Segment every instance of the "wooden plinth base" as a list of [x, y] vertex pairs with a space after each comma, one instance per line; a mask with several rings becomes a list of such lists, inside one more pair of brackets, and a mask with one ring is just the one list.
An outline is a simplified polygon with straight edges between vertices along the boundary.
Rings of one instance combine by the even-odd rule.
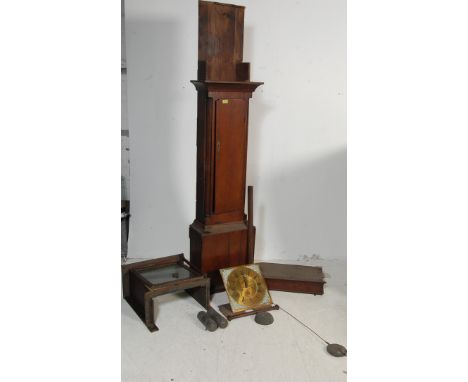
[[231, 308], [229, 303], [222, 305], [218, 306], [219, 309], [222, 314], [230, 321], [237, 318], [244, 317], [257, 314], [257, 313], [262, 312], [273, 310], [279, 310], [279, 305], [275, 304], [271, 306], [263, 307], [258, 308], [246, 311], [236, 313], [232, 312]]
[[247, 223], [243, 221], [241, 222], [219, 224], [211, 226], [204, 226], [195, 221], [189, 228], [190, 246], [190, 262], [204, 273], [206, 273], [210, 279], [211, 287], [211, 293], [224, 291], [224, 285], [220, 276], [219, 269], [231, 267], [247, 263]]

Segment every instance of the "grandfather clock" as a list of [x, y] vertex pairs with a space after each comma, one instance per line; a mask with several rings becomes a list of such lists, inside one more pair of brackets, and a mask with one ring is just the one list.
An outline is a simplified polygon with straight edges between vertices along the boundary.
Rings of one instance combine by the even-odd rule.
[[250, 64], [242, 62], [243, 54], [244, 6], [199, 1], [198, 80], [191, 81], [196, 87], [198, 98], [197, 123], [197, 172], [196, 195], [196, 217], [189, 229], [191, 262], [211, 278], [212, 292], [224, 290], [218, 269], [247, 263], [247, 228], [248, 224], [244, 210], [245, 201], [249, 100], [255, 90], [263, 82], [250, 82]]

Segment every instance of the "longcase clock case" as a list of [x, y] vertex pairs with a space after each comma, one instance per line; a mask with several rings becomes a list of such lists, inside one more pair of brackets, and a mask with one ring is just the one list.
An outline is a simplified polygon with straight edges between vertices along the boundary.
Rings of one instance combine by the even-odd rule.
[[211, 278], [212, 292], [224, 289], [218, 269], [247, 263], [247, 222], [244, 210], [245, 200], [247, 153], [249, 100], [257, 87], [263, 83], [250, 81], [250, 65], [243, 62], [243, 39], [244, 7], [210, 2], [199, 1], [199, 26], [198, 79], [192, 82], [195, 86], [198, 96], [197, 123], [197, 174], [196, 197], [196, 217], [189, 229], [191, 262]]

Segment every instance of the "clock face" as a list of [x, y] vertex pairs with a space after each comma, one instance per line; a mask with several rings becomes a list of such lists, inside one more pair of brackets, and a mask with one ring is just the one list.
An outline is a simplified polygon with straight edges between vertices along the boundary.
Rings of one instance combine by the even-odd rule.
[[265, 282], [265, 281], [257, 264], [251, 264], [231, 268], [221, 269], [220, 271], [233, 313], [252, 309], [264, 305], [271, 305], [272, 301]]

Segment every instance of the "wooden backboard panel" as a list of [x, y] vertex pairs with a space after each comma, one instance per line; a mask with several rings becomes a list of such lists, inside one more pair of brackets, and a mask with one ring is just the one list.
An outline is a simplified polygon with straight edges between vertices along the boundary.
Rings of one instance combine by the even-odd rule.
[[211, 2], [199, 1], [199, 47], [198, 51], [199, 69], [199, 80], [226, 81], [234, 81], [238, 79], [238, 69], [237, 64], [242, 62], [243, 54], [244, 7], [240, 6]]

